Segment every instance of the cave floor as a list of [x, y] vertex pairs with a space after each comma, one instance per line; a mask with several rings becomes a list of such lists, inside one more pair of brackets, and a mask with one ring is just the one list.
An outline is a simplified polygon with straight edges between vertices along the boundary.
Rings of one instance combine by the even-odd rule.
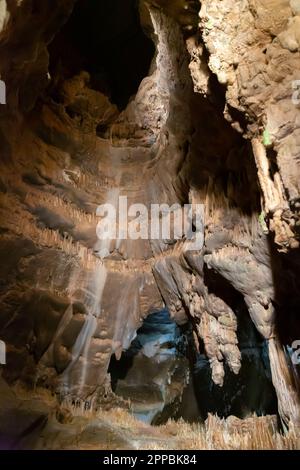
[[66, 450], [171, 450], [268, 449], [300, 449], [300, 435], [291, 429], [288, 434], [282, 435], [278, 430], [276, 416], [258, 417], [254, 416], [241, 420], [232, 416], [226, 420], [210, 415], [204, 424], [188, 424], [182, 420], [175, 422], [171, 420], [166, 424], [161, 426], [152, 426], [137, 420], [126, 410], [119, 408], [107, 410], [100, 410], [96, 413], [59, 407], [55, 398], [45, 391], [26, 392], [22, 389], [10, 389], [0, 377], [0, 449]]

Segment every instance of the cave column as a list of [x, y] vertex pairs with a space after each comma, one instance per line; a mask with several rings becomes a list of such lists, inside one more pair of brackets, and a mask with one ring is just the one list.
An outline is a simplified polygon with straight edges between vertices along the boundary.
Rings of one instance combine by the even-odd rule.
[[287, 223], [282, 218], [283, 211], [288, 208], [284, 195], [284, 190], [282, 184], [280, 175], [277, 171], [274, 175], [272, 180], [271, 175], [271, 170], [266, 148], [261, 139], [256, 138], [252, 140], [252, 147], [257, 170], [258, 177], [263, 196], [264, 213], [270, 217], [270, 228], [275, 234], [275, 243], [281, 246], [289, 246], [293, 239], [294, 248], [298, 246], [293, 238], [293, 233]]
[[257, 330], [267, 341], [272, 380], [276, 392], [278, 404], [278, 411], [283, 424], [285, 428], [296, 427], [300, 427], [300, 400], [298, 396], [292, 374], [289, 368], [286, 356], [282, 345], [275, 331], [275, 313], [273, 305], [270, 303], [268, 309], [255, 302], [250, 298], [246, 296], [245, 300], [248, 307], [250, 316]]
[[300, 428], [300, 402], [291, 372], [288, 366], [286, 356], [280, 341], [275, 337], [271, 337], [268, 341], [268, 350], [270, 362], [272, 378], [272, 381], [277, 394], [278, 404], [278, 411], [284, 425], [288, 427]]

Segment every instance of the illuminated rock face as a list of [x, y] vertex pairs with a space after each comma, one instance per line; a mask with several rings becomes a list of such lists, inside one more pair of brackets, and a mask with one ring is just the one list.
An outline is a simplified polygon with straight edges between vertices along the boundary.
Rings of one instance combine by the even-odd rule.
[[[296, 46], [298, 13], [296, 2], [281, 1], [201, 2], [200, 31], [188, 30], [183, 2], [141, 2], [139, 10], [125, 9], [123, 25], [116, 25], [107, 41], [104, 33], [96, 46], [78, 43], [78, 34], [99, 26], [96, 21], [84, 23], [86, 12], [79, 1], [72, 15], [73, 1], [43, 2], [43, 7], [25, 0], [0, 4], [0, 77], [7, 86], [7, 104], [0, 109], [1, 178], [1, 296], [0, 337], [7, 345], [7, 365], [2, 372], [9, 383], [18, 380], [51, 388], [66, 400], [114, 401], [107, 372], [113, 353], [118, 359], [124, 349], [128, 349], [144, 319], [166, 306], [172, 319], [180, 325], [192, 324], [191, 349], [208, 358], [213, 382], [222, 387], [226, 370], [238, 378], [242, 363], [238, 334], [239, 322], [237, 298], [241, 299], [257, 330], [269, 348], [272, 376], [279, 403], [279, 411], [285, 422], [299, 422], [298, 400], [282, 348], [300, 337], [300, 324], [296, 314], [299, 304], [298, 200], [299, 196], [298, 133], [299, 108], [296, 84], [299, 67], [299, 51]], [[119, 196], [127, 196], [130, 204], [204, 204], [203, 236], [205, 241], [202, 250], [190, 251], [185, 240], [113, 240], [108, 245], [97, 239], [97, 206], [106, 203], [118, 205]], [[132, 54], [127, 63], [113, 64], [108, 51], [119, 44], [125, 44]], [[125, 67], [132, 71], [145, 49], [144, 66], [135, 73], [125, 74]], [[194, 29], [198, 2], [188, 2]], [[120, 94], [120, 78], [124, 74], [127, 89]], [[110, 252], [104, 261], [98, 256], [104, 248]], [[98, 47], [103, 55], [103, 64], [92, 62], [99, 56]], [[98, 10], [100, 26], [106, 18]], [[136, 49], [137, 38], [145, 45]], [[134, 41], [128, 35], [128, 31], [135, 31]]]
[[[234, 126], [244, 132], [248, 139], [252, 140], [254, 156], [256, 161], [259, 181], [263, 195], [263, 207], [270, 220], [270, 226], [275, 235], [275, 241], [282, 250], [298, 248], [299, 220], [299, 172], [297, 143], [299, 138], [298, 126], [299, 114], [299, 39], [298, 34], [299, 10], [295, 2], [284, 0], [237, 2], [228, 0], [221, 2], [201, 1], [200, 23], [203, 30], [203, 39], [209, 53], [209, 66], [226, 88], [226, 100], [229, 106], [240, 113], [231, 113], [228, 108], [228, 118], [234, 122]], [[246, 116], [246, 123], [233, 116]]]

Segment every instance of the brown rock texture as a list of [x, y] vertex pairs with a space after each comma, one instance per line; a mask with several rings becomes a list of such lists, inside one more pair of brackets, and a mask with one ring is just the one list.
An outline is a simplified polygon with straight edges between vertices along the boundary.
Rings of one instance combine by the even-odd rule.
[[[182, 2], [153, 1], [140, 3], [141, 25], [157, 49], [149, 71], [123, 110], [105, 92], [95, 85], [94, 73], [83, 68], [73, 73], [59, 65], [50, 75], [53, 39], [71, 15], [75, 1], [0, 1], [0, 78], [7, 84], [7, 105], [0, 108], [0, 225], [1, 231], [0, 306], [0, 337], [7, 345], [7, 366], [2, 369], [7, 382], [48, 387], [62, 399], [87, 400], [96, 403], [114, 400], [107, 371], [113, 354], [118, 358], [128, 348], [146, 317], [166, 306], [177, 325], [191, 323], [193, 330], [193, 349], [208, 358], [214, 383], [222, 387], [226, 371], [239, 375], [242, 358], [239, 347], [237, 311], [244, 305], [257, 330], [268, 346], [273, 383], [277, 394], [279, 412], [284, 424], [300, 426], [300, 409], [296, 383], [284, 348], [300, 337], [299, 306], [299, 153], [300, 137], [296, 82], [300, 79], [299, 2], [284, 0], [202, 0], [198, 19], [199, 2], [191, 2], [187, 13]], [[118, 205], [121, 196], [127, 196], [129, 204], [143, 204], [150, 209], [151, 204], [202, 204], [204, 208], [200, 230], [204, 238], [203, 248], [192, 251], [188, 240], [118, 240], [100, 241], [97, 237], [97, 208], [102, 204]]]
[[214, 2], [202, 1], [200, 15], [204, 43], [209, 53], [209, 67], [226, 88], [227, 116], [252, 142], [263, 199], [263, 207], [270, 220], [270, 229], [275, 232], [275, 241], [284, 251], [287, 246], [293, 248], [298, 247], [299, 209], [298, 205], [299, 191], [299, 172], [297, 142], [299, 138], [299, 102], [296, 91], [299, 74], [299, 40], [298, 36], [299, 6], [297, 2], [291, 2], [287, 0], [253, 1], [234, 2], [227, 0]]

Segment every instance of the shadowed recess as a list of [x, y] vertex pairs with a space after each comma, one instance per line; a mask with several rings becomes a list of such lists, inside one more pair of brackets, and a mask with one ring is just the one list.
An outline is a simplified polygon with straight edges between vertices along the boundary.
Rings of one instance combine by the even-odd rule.
[[91, 84], [93, 88], [106, 94], [121, 109], [125, 108], [131, 96], [137, 92], [140, 82], [148, 73], [155, 51], [154, 43], [145, 34], [140, 23], [138, 4], [137, 0], [79, 0], [75, 5], [73, 12], [69, 20], [50, 46], [50, 67], [51, 75], [63, 75], [66, 79], [84, 70], [88, 71], [91, 76]]

